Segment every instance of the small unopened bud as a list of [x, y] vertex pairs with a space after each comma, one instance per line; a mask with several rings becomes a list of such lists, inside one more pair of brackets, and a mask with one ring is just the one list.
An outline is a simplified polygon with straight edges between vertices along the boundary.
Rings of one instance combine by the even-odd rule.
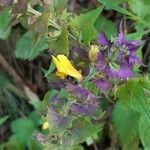
[[49, 128], [49, 123], [47, 122], [45, 122], [42, 127], [43, 130], [45, 130]]
[[90, 61], [94, 61], [92, 62], [96, 61], [98, 52], [99, 52], [99, 47], [96, 45], [92, 45], [90, 46], [89, 57]]

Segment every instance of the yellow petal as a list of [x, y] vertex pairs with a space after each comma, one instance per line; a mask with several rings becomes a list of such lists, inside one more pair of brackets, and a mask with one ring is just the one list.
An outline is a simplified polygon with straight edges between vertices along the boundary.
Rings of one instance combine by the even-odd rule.
[[43, 130], [45, 130], [49, 128], [49, 123], [48, 122], [44, 122], [44, 123], [42, 127]]
[[53, 55], [52, 58], [53, 56], [53, 61], [56, 66], [57, 70], [61, 73], [64, 73], [65, 75], [69, 75], [78, 79], [79, 81], [82, 80], [83, 77], [82, 77], [81, 73], [74, 68], [74, 66], [73, 66], [65, 55], [58, 55], [56, 59]]
[[52, 56], [54, 64], [55, 64], [58, 71], [61, 72], [61, 68], [59, 60], [53, 56]]
[[60, 77], [62, 79], [64, 79], [67, 75], [58, 71], [56, 71], [56, 75]]

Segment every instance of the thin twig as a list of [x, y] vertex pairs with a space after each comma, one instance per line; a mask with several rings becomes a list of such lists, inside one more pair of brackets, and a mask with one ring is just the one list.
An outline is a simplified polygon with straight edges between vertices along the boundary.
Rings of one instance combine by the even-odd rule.
[[39, 101], [39, 99], [38, 95], [31, 90], [22, 79], [17, 73], [15, 70], [7, 61], [0, 52], [0, 64], [3, 68], [12, 78], [14, 82], [17, 86], [23, 90], [30, 100]]

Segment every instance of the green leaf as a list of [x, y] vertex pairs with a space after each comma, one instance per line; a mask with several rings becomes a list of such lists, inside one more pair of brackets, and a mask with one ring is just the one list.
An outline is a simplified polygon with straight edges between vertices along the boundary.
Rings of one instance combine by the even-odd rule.
[[150, 148], [150, 123], [147, 118], [148, 117], [143, 116], [140, 118], [139, 127], [139, 135], [145, 150], [149, 150]]
[[150, 15], [150, 11], [149, 10], [150, 6], [150, 2], [146, 0], [137, 0], [139, 1], [133, 0], [129, 0], [129, 2], [128, 3], [132, 11], [138, 15], [138, 16], [143, 18], [148, 15]]
[[133, 13], [134, 13], [138, 16], [140, 20], [139, 19], [139, 23], [144, 23], [145, 26], [149, 28], [150, 24], [150, 10], [149, 12], [150, 5], [150, 1], [146, 0], [137, 0], [139, 1], [133, 0], [129, 0], [128, 5], [129, 3], [129, 6]]
[[[2, 150], [5, 149], [11, 150], [9, 149], [16, 150], [24, 150], [24, 146], [25, 148], [24, 144], [20, 143], [16, 136], [15, 137], [14, 135], [10, 137], [8, 142], [4, 143], [2, 146]], [[1, 148], [1, 147], [0, 146], [0, 148]]]
[[108, 38], [115, 37], [116, 37], [117, 33], [117, 29], [115, 25], [116, 24], [114, 24], [110, 21], [105, 18], [106, 17], [101, 16], [98, 18], [97, 19], [94, 25], [98, 32], [103, 31], [106, 35]]
[[53, 50], [55, 54], [64, 54], [68, 55], [69, 51], [67, 50], [69, 50], [68, 43], [68, 32], [67, 25], [63, 25], [62, 27], [62, 31], [61, 34], [57, 39], [50, 41], [50, 46], [51, 50]]
[[[140, 77], [139, 79], [133, 79], [128, 81], [127, 83], [120, 87], [115, 95], [115, 96], [119, 98], [119, 100], [123, 101], [128, 107], [133, 109], [137, 111], [142, 115], [146, 115], [149, 119], [150, 121], [150, 107], [149, 98], [145, 91], [143, 86], [141, 85], [139, 81], [140, 81]], [[146, 80], [145, 81], [146, 83]]]
[[6, 88], [7, 86], [10, 82], [8, 78], [5, 74], [0, 72], [0, 88]]
[[10, 116], [5, 116], [5, 117], [0, 118], [0, 127], [9, 117]]
[[134, 141], [137, 137], [138, 133], [138, 129], [140, 114], [136, 111], [128, 107], [128, 105], [125, 105], [123, 101], [118, 101], [115, 105], [112, 116], [112, 120], [114, 124], [115, 128], [120, 139], [123, 144], [124, 145], [128, 145]]
[[49, 12], [44, 12], [31, 26], [31, 30], [37, 33], [42, 34], [46, 34], [48, 30], [48, 26]]
[[11, 29], [11, 27], [9, 27], [10, 19], [11, 15], [10, 12], [6, 11], [2, 11], [4, 12], [0, 12], [0, 38], [5, 39], [3, 40], [8, 39], [6, 38], [10, 35]]
[[97, 0], [102, 3], [106, 8], [107, 9], [109, 10], [110, 9], [114, 10], [127, 15], [129, 16], [136, 17], [134, 15], [125, 9], [119, 6], [120, 3], [127, 1], [128, 0], [121, 0], [123, 1], [115, 0], [116, 1], [112, 0], [106, 0], [108, 1], [104, 0]]
[[20, 118], [22, 119], [19, 119], [15, 121], [11, 124], [11, 128], [17, 138], [19, 142], [25, 145], [33, 138], [32, 135], [35, 128], [33, 123], [30, 119], [26, 119]]
[[44, 37], [41, 37], [39, 42], [34, 46], [33, 43], [34, 39], [34, 35], [33, 33], [28, 31], [28, 32], [25, 33], [22, 37], [17, 43], [16, 49], [15, 52], [16, 58], [27, 59], [31, 60], [35, 58], [45, 50], [48, 49], [48, 45]]
[[50, 149], [59, 150], [84, 150], [82, 146], [83, 145], [68, 145], [70, 146], [63, 144], [59, 145], [57, 144], [48, 143], [44, 144], [44, 150], [52, 150]]
[[94, 39], [96, 38], [97, 34], [97, 32], [94, 26], [94, 24], [99, 15], [103, 9], [103, 7], [101, 6], [96, 9], [92, 10], [80, 15], [81, 16], [76, 16], [73, 20], [72, 18], [71, 24], [72, 26], [77, 28], [81, 34], [81, 40], [84, 42], [82, 43], [88, 44]]
[[87, 139], [88, 138], [92, 136], [93, 136], [99, 132], [100, 132], [101, 128], [101, 126], [99, 125], [95, 125], [93, 124], [89, 121], [84, 118], [77, 118], [79, 119], [75, 119], [72, 123], [73, 125], [70, 131], [71, 132], [66, 133], [65, 137], [63, 138], [65, 138], [65, 142], [69, 144], [78, 144], [86, 141]]
[[48, 104], [51, 98], [57, 94], [59, 92], [57, 90], [53, 89], [51, 90], [50, 90], [45, 94], [44, 99], [42, 103], [43, 107], [49, 106], [48, 105]]
[[46, 78], [53, 72], [56, 67], [55, 66], [53, 62], [51, 62], [51, 63], [48, 70], [43, 69], [44, 75]]
[[38, 112], [34, 111], [30, 113], [29, 118], [33, 123], [35, 127], [37, 127], [41, 124], [42, 120], [41, 116]]
[[51, 0], [50, 10], [54, 13], [57, 14], [61, 14], [63, 10], [67, 7], [68, 0]]

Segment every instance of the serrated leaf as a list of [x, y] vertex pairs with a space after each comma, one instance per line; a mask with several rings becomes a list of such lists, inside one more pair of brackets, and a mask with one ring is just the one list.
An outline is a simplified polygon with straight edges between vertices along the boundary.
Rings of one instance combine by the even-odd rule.
[[6, 117], [1, 117], [0, 120], [0, 126], [10, 117], [8, 116], [4, 116]]
[[64, 143], [67, 144], [75, 144], [84, 143], [82, 142], [86, 141], [86, 139], [92, 136], [93, 136], [99, 132], [100, 132], [101, 128], [101, 126], [99, 125], [95, 125], [93, 124], [89, 121], [83, 118], [77, 118], [79, 119], [75, 119], [72, 123], [73, 124], [71, 129], [70, 132], [66, 133], [65, 138], [64, 136], [65, 140]]
[[28, 32], [25, 33], [22, 37], [17, 43], [16, 49], [15, 52], [16, 58], [27, 59], [31, 60], [35, 58], [45, 50], [48, 49], [48, 45], [45, 39], [46, 38], [41, 37], [40, 41], [35, 45], [37, 46], [34, 46], [32, 42], [34, 41], [34, 35], [33, 33], [28, 31]]
[[124, 145], [128, 144], [128, 145], [133, 142], [136, 138], [138, 134], [138, 129], [140, 114], [136, 111], [128, 107], [128, 105], [125, 105], [125, 103], [121, 101], [118, 101], [115, 105], [112, 116], [112, 120], [118, 135], [120, 139], [123, 144]]
[[69, 49], [68, 44], [68, 32], [67, 25], [63, 25], [62, 27], [62, 31], [60, 36], [55, 40], [50, 41], [50, 49], [54, 51], [55, 54], [64, 54], [68, 55], [69, 51], [67, 50]]
[[7, 39], [10, 34], [11, 30], [11, 27], [9, 27], [10, 20], [11, 14], [7, 11], [2, 11], [4, 12], [0, 12], [0, 38], [5, 39]]
[[88, 44], [94, 39], [96, 38], [97, 34], [97, 32], [94, 26], [94, 24], [99, 15], [103, 9], [103, 7], [101, 6], [96, 9], [92, 10], [80, 15], [81, 16], [76, 16], [73, 20], [72, 18], [71, 24], [72, 26], [77, 28], [81, 33], [81, 40], [84, 42], [82, 43]]

